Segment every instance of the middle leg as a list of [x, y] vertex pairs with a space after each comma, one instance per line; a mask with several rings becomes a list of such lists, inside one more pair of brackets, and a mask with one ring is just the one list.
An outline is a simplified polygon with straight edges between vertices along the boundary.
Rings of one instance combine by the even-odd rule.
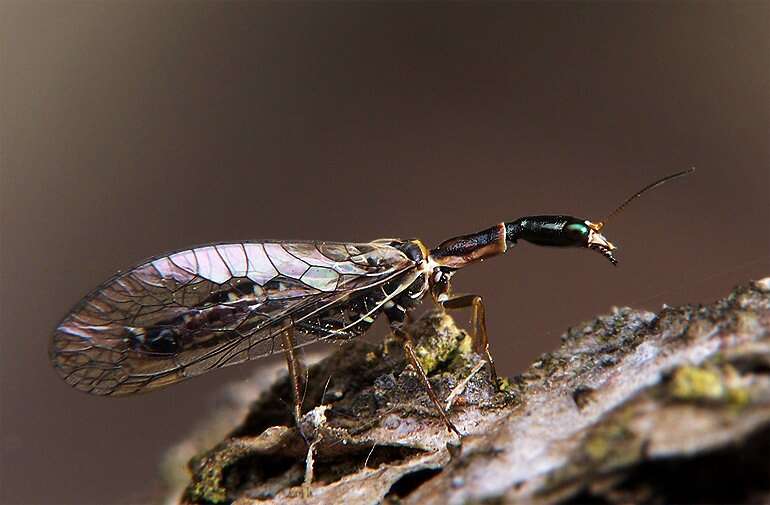
[[425, 371], [414, 350], [411, 336], [403, 330], [395, 326], [391, 326], [392, 331], [401, 341], [403, 346], [405, 357], [415, 370], [427, 391], [429, 397], [436, 408], [445, 424], [449, 430], [455, 433], [458, 437], [462, 438], [462, 435], [449, 418], [429, 380]]

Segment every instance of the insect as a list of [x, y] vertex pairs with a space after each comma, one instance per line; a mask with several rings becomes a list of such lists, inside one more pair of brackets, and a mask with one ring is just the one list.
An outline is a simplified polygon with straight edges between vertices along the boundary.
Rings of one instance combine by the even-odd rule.
[[[50, 359], [63, 380], [78, 390], [97, 395], [121, 396], [153, 390], [215, 369], [284, 352], [293, 386], [295, 418], [301, 418], [302, 376], [296, 349], [318, 341], [345, 341], [365, 333], [379, 315], [385, 314], [394, 333], [401, 338], [407, 359], [414, 366], [448, 428], [460, 435], [441, 405], [415, 355], [410, 336], [404, 331], [407, 315], [427, 294], [444, 309], [472, 308], [472, 334], [476, 350], [485, 357], [495, 378], [486, 330], [484, 305], [481, 296], [453, 294], [450, 282], [454, 274], [462, 267], [506, 252], [520, 240], [545, 246], [589, 248], [616, 264], [615, 246], [600, 233], [605, 224], [563, 215], [526, 216], [479, 232], [452, 238], [429, 250], [420, 240], [379, 239], [368, 243], [259, 241], [212, 244], [158, 256], [112, 278], [81, 300], [55, 329], [50, 348]], [[655, 181], [627, 199], [609, 217], [648, 190], [694, 171], [690, 169]]]

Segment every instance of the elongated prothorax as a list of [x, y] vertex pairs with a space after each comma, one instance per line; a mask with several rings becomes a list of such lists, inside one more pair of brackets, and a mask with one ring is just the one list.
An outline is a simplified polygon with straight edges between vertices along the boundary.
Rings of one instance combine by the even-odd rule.
[[438, 265], [449, 268], [458, 269], [468, 264], [504, 253], [520, 239], [542, 246], [569, 247], [585, 247], [597, 250], [614, 263], [616, 263], [610, 252], [616, 248], [598, 232], [598, 225], [587, 220], [564, 215], [525, 216], [510, 222], [502, 223], [478, 232], [453, 238], [442, 243], [431, 251], [431, 256]]

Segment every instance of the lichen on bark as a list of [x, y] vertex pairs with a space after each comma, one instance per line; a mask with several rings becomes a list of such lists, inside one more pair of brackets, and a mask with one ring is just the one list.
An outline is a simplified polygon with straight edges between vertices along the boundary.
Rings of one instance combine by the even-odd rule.
[[[311, 367], [301, 429], [294, 425], [287, 402], [291, 398], [288, 379], [279, 380], [250, 405], [242, 422], [213, 446], [202, 447], [189, 443], [176, 452], [175, 462], [199, 450], [189, 465], [192, 477], [185, 483], [181, 501], [188, 503], [336, 503], [357, 504], [392, 503], [573, 503], [742, 502], [770, 500], [770, 387], [770, 278], [737, 289], [715, 304], [666, 307], [656, 314], [623, 307], [566, 331], [560, 348], [539, 358], [524, 374], [497, 384], [491, 383], [489, 370], [472, 351], [467, 334], [446, 314], [431, 311], [409, 329], [416, 338], [418, 354], [440, 398], [452, 397], [451, 418], [464, 435], [461, 444], [443, 425], [414, 371], [406, 363], [399, 343], [389, 340], [378, 346], [359, 341], [345, 346]], [[314, 442], [313, 485], [303, 486], [308, 442]], [[234, 411], [225, 409], [218, 418], [232, 416]]]

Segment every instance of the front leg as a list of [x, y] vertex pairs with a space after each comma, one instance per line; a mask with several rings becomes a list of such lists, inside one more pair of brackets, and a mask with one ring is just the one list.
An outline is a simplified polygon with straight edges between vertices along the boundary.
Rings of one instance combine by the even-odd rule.
[[465, 295], [451, 295], [446, 299], [440, 302], [441, 306], [448, 310], [453, 310], [472, 307], [471, 332], [471, 336], [474, 347], [474, 351], [480, 354], [483, 353], [490, 367], [491, 378], [494, 384], [497, 384], [497, 375], [493, 359], [489, 350], [489, 343], [486, 325], [485, 308], [482, 297], [478, 295], [467, 294]]

